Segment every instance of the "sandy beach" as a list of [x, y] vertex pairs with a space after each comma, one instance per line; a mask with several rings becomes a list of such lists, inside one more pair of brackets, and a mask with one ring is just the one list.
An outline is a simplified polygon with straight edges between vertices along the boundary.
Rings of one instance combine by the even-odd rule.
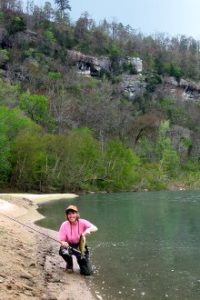
[[[44, 194], [40, 195], [32, 194], [0, 194], [0, 290], [0, 300], [25, 300], [30, 299], [39, 300], [74, 300], [85, 299], [90, 300], [97, 299], [90, 289], [87, 283], [87, 279], [79, 274], [78, 266], [76, 264], [74, 272], [70, 274], [65, 271], [65, 264], [62, 258], [58, 254], [59, 244], [55, 241], [31, 229], [32, 228], [56, 239], [58, 234], [54, 231], [38, 227], [32, 223], [43, 216], [37, 212], [38, 203], [64, 198], [68, 198], [70, 204], [77, 195], [73, 194]], [[29, 226], [29, 227], [21, 225], [20, 222]], [[18, 220], [18, 223], [13, 220], [12, 219]]]

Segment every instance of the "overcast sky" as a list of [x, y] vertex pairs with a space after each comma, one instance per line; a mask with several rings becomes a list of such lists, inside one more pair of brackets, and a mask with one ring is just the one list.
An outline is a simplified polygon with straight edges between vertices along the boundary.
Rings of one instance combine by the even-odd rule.
[[[185, 34], [187, 36], [192, 36], [197, 39], [200, 39], [200, 0], [125, 0], [121, 1], [111, 0], [69, 0], [72, 9], [70, 13], [71, 18], [74, 22], [80, 17], [81, 13], [87, 11], [91, 17], [95, 20], [97, 24], [101, 20], [105, 19], [110, 22], [114, 20], [120, 22], [124, 25], [129, 25], [133, 28], [145, 34], [164, 33], [171, 35]], [[46, 2], [41, 0], [34, 0], [34, 3], [42, 6]], [[48, 0], [53, 4], [55, 0]]]

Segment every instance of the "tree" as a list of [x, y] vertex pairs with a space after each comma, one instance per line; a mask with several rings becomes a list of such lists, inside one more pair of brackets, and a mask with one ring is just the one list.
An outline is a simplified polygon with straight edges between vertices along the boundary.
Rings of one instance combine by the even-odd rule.
[[25, 21], [22, 16], [15, 16], [11, 17], [6, 27], [9, 33], [10, 34], [14, 34], [18, 32], [23, 31], [26, 29], [26, 25]]
[[66, 137], [62, 146], [63, 155], [60, 160], [59, 175], [62, 190], [76, 190], [81, 188], [87, 184], [93, 179], [97, 177], [97, 161], [99, 157], [98, 141], [94, 138], [91, 130], [87, 128], [81, 128], [72, 130], [70, 134]]
[[7, 182], [8, 177], [10, 173], [11, 168], [9, 159], [10, 157], [10, 144], [7, 135], [7, 127], [3, 120], [1, 118], [0, 123], [0, 183], [5, 182]]
[[32, 123], [30, 119], [24, 117], [21, 111], [17, 109], [10, 109], [4, 106], [0, 106], [0, 183], [4, 182], [4, 183], [8, 182], [8, 178], [10, 177], [12, 168], [11, 163], [12, 159], [11, 150], [12, 145], [15, 138], [22, 129], [27, 128], [30, 132], [31, 127], [33, 132], [37, 131], [36, 125]]
[[92, 35], [91, 33], [93, 29], [95, 26], [94, 21], [90, 18], [88, 13], [86, 12], [84, 12], [77, 21], [74, 30], [74, 35], [75, 39], [77, 39], [80, 45], [82, 51], [83, 51], [86, 53], [90, 53], [91, 51], [91, 46], [92, 44], [91, 39]]
[[[0, 105], [5, 105], [11, 108], [17, 106], [18, 102], [18, 100], [20, 92], [19, 86], [16, 84], [17, 85], [12, 84], [14, 85], [9, 84], [11, 83], [5, 82], [1, 79], [0, 80]], [[0, 51], [4, 51], [6, 50], [2, 50]]]
[[67, 0], [55, 0], [55, 2], [58, 6], [60, 11], [61, 19], [63, 19], [65, 15], [65, 10], [71, 10], [71, 6], [69, 5], [69, 1]]
[[43, 11], [45, 18], [46, 19], [50, 21], [52, 17], [53, 10], [50, 2], [45, 2], [44, 6]]
[[170, 121], [166, 120], [160, 123], [159, 134], [157, 144], [158, 155], [160, 156], [160, 163], [163, 169], [168, 175], [172, 176], [176, 175], [176, 172], [179, 165], [179, 159], [178, 155], [176, 151], [173, 147], [170, 138], [168, 137], [169, 127], [169, 122]]
[[105, 182], [105, 188], [110, 188], [116, 190], [124, 190], [129, 189], [134, 186], [137, 180], [137, 173], [136, 169], [139, 163], [139, 158], [130, 148], [123, 144], [117, 139], [114, 139], [107, 142], [105, 152], [103, 153], [102, 172], [102, 177], [106, 178]]
[[48, 100], [45, 96], [39, 95], [32, 95], [28, 92], [27, 92], [23, 94], [22, 95], [20, 101], [20, 108], [27, 113], [28, 116], [34, 121], [40, 124], [45, 125], [50, 121], [49, 114], [49, 107]]
[[26, 128], [18, 134], [12, 145], [12, 162], [13, 166], [12, 183], [18, 187], [22, 189], [27, 190], [34, 188], [40, 189], [41, 185], [41, 177], [42, 171], [46, 162], [45, 160], [46, 156], [45, 148], [43, 140], [43, 135], [38, 131], [33, 132]]
[[5, 10], [22, 11], [22, 1], [20, 0], [0, 0], [0, 9], [4, 11]]

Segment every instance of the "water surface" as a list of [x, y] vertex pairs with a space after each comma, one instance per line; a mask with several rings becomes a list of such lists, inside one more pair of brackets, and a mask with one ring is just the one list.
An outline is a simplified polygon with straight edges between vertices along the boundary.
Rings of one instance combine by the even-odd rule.
[[96, 194], [82, 196], [76, 199], [55, 201], [41, 206], [40, 212], [48, 218], [38, 221], [40, 225], [58, 230], [61, 223], [65, 218], [64, 210], [70, 202], [78, 206], [82, 218], [86, 218], [95, 224], [99, 228], [98, 232], [87, 238], [91, 251], [92, 260], [96, 274], [88, 280], [90, 284], [102, 299], [139, 299], [158, 300], [162, 299], [183, 300], [195, 300], [200, 299], [200, 192], [182, 192], [164, 192], [130, 193]]

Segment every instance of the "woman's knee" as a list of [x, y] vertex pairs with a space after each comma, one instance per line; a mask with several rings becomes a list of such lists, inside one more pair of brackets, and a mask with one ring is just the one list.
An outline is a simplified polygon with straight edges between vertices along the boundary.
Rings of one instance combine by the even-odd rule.
[[71, 256], [69, 252], [68, 248], [63, 247], [61, 246], [59, 250], [59, 255], [63, 257], [63, 256], [67, 257], [65, 256]]

